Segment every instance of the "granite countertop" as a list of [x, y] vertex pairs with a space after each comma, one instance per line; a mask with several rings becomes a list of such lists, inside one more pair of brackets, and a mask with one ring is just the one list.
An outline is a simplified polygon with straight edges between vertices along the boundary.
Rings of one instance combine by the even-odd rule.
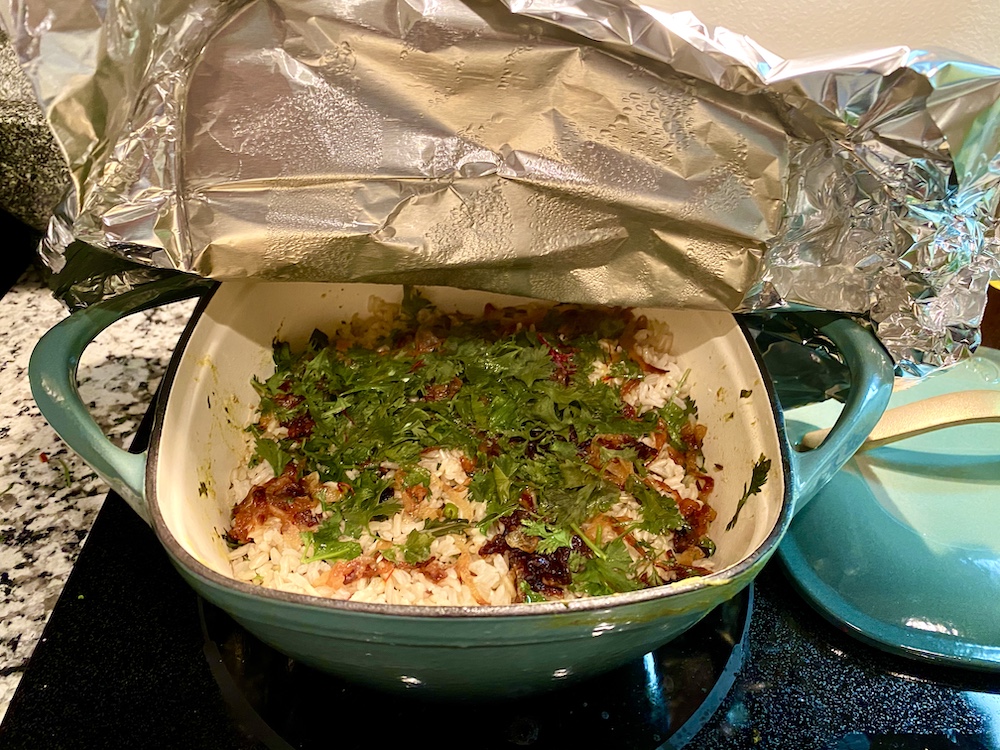
[[[109, 488], [69, 449], [42, 418], [30, 394], [27, 371], [31, 351], [40, 336], [68, 314], [30, 269], [0, 301], [0, 395], [0, 603], [0, 721]], [[118, 445], [127, 445], [148, 407], [176, 343], [194, 307], [194, 300], [150, 310], [119, 322], [100, 335], [83, 356], [79, 369], [80, 391], [98, 424]]]

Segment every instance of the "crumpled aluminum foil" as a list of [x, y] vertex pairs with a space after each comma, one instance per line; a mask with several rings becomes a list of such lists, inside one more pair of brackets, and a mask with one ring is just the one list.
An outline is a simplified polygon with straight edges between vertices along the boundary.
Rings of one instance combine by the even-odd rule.
[[[213, 277], [446, 284], [573, 301], [749, 310], [815, 308], [855, 313], [869, 319], [902, 368], [916, 371], [961, 359], [975, 346], [991, 273], [1000, 276], [997, 225], [1000, 136], [1000, 71], [953, 55], [896, 48], [848, 57], [786, 62], [736, 33], [705, 27], [689, 13], [669, 13], [619, 0], [218, 0], [125, 2], [14, 0], [0, 12], [57, 139], [68, 156], [75, 190], [50, 224], [43, 257], [58, 272], [75, 240], [144, 266], [143, 280], [155, 269], [173, 269]], [[74, 299], [84, 304], [134, 284], [132, 272], [119, 270], [74, 281]]]

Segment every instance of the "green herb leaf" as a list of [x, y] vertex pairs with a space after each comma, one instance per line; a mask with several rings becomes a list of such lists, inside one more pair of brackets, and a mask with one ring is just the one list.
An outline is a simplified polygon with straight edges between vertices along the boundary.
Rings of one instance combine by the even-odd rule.
[[356, 538], [366, 531], [370, 522], [377, 519], [390, 517], [401, 509], [401, 505], [393, 500], [391, 491], [392, 481], [379, 476], [373, 471], [362, 471], [350, 487], [350, 491], [341, 500], [335, 508], [342, 517], [345, 525], [345, 534]]
[[329, 346], [329, 338], [324, 332], [318, 329], [314, 329], [310, 337], [308, 344], [309, 348], [315, 352], [319, 352]]
[[661, 534], [669, 530], [679, 530], [688, 526], [673, 496], [664, 495], [646, 484], [634, 475], [630, 475], [626, 483], [626, 489], [639, 503], [642, 507], [643, 520], [638, 527], [655, 534]]
[[524, 602], [527, 603], [535, 603], [548, 601], [544, 594], [534, 591], [527, 582], [522, 580], [518, 583], [518, 588]]
[[403, 557], [406, 563], [415, 564], [425, 561], [430, 557], [430, 547], [434, 537], [431, 533], [414, 529], [409, 533], [405, 542], [402, 546]]
[[727, 531], [733, 528], [737, 521], [740, 513], [750, 496], [759, 494], [767, 480], [771, 465], [771, 461], [762, 454], [754, 465], [750, 482], [744, 488], [743, 495], [739, 501], [733, 517], [726, 527]]
[[292, 355], [290, 346], [288, 342], [275, 340], [272, 345], [273, 358], [278, 371], [286, 369], [292, 364]]
[[521, 522], [526, 535], [540, 538], [535, 551], [541, 554], [550, 554], [563, 547], [572, 548], [573, 533], [570, 529], [557, 527], [550, 524], [541, 519]]
[[666, 426], [672, 447], [683, 452], [689, 451], [690, 447], [681, 436], [682, 429], [690, 423], [692, 402], [688, 401], [688, 407], [682, 408], [672, 400], [658, 411]]
[[416, 287], [409, 285], [404, 285], [401, 306], [401, 311], [404, 316], [412, 320], [416, 320], [419, 312], [431, 305], [430, 301], [425, 298]]
[[486, 503], [486, 516], [479, 526], [484, 531], [497, 519], [510, 514], [518, 507], [517, 499], [523, 487], [512, 485], [511, 475], [518, 473], [521, 468], [513, 455], [497, 456], [491, 469], [487, 471], [478, 471], [473, 475], [469, 489], [470, 500]]
[[620, 498], [620, 488], [605, 480], [594, 468], [578, 459], [570, 461], [551, 460], [530, 462], [529, 470], [537, 488], [539, 512], [556, 525], [565, 526], [582, 523], [598, 513], [608, 510]]
[[706, 557], [712, 557], [716, 551], [716, 546], [713, 540], [706, 536], [704, 536], [698, 541], [697, 545], [702, 551]]
[[424, 522], [424, 531], [434, 537], [438, 537], [451, 534], [462, 534], [468, 529], [470, 525], [468, 521], [463, 519], [447, 519], [441, 520], [430, 519]]
[[315, 553], [311, 556], [304, 558], [302, 562], [306, 563], [323, 560], [327, 561], [332, 560], [348, 560], [356, 558], [362, 554], [362, 549], [360, 544], [355, 541], [338, 541], [314, 546]]
[[254, 456], [251, 461], [251, 465], [255, 465], [262, 460], [270, 464], [275, 475], [281, 475], [287, 465], [292, 459], [292, 455], [282, 449], [278, 442], [267, 438], [259, 438], [256, 443]]
[[313, 555], [303, 558], [303, 562], [307, 563], [320, 560], [348, 560], [356, 558], [362, 554], [362, 549], [359, 543], [352, 541], [341, 541], [340, 520], [327, 519], [315, 532], [304, 532], [303, 538], [306, 548], [312, 547]]
[[617, 538], [603, 548], [603, 555], [588, 558], [577, 554], [571, 556], [571, 569], [574, 569], [573, 578], [573, 587], [590, 596], [594, 596], [625, 592], [642, 588], [642, 584], [632, 579], [628, 575], [632, 567], [632, 561], [623, 539]]

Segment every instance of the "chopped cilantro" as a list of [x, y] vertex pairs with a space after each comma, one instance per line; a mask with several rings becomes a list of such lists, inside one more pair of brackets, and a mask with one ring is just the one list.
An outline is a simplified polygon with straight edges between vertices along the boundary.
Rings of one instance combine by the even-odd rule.
[[261, 460], [265, 461], [269, 464], [276, 475], [280, 475], [283, 471], [288, 462], [292, 460], [292, 455], [284, 451], [277, 441], [265, 438], [259, 438], [256, 443], [255, 455], [251, 461], [251, 466], [258, 464]]
[[636, 499], [642, 507], [643, 521], [639, 524], [639, 528], [657, 534], [662, 533], [667, 530], [677, 530], [685, 528], [687, 524], [673, 497], [662, 494], [633, 475], [628, 478], [626, 488]]
[[514, 455], [498, 456], [490, 471], [478, 471], [473, 475], [469, 490], [470, 498], [476, 501], [486, 502], [486, 518], [480, 526], [484, 530], [497, 519], [507, 515], [517, 507], [517, 499], [521, 489], [513, 487], [510, 474], [516, 473], [519, 467]]
[[309, 340], [308, 345], [311, 350], [315, 352], [319, 352], [329, 346], [329, 338], [324, 332], [318, 329], [314, 329]]
[[[579, 462], [561, 461], [544, 467], [546, 474], [536, 473], [544, 479], [537, 484], [546, 490], [539, 493], [538, 507], [541, 512], [556, 523], [566, 525], [582, 523], [597, 513], [607, 511], [620, 498], [620, 488], [605, 479], [592, 466]], [[536, 466], [541, 462], [530, 462]]]
[[733, 528], [737, 521], [740, 513], [750, 496], [758, 494], [766, 482], [771, 466], [771, 461], [762, 454], [754, 465], [750, 482], [744, 488], [743, 495], [739, 501], [733, 517], [726, 527], [727, 531]]
[[393, 501], [392, 484], [391, 480], [380, 477], [374, 471], [369, 470], [361, 472], [353, 484], [349, 485], [350, 489], [334, 508], [334, 513], [342, 518], [345, 526], [345, 533], [356, 538], [363, 532], [367, 531], [370, 522], [377, 519], [390, 517], [400, 510], [401, 505]]
[[693, 403], [689, 398], [686, 407], [681, 407], [672, 400], [658, 411], [667, 428], [671, 444], [677, 450], [685, 451], [691, 449], [682, 437], [682, 429], [690, 422], [693, 411]]
[[426, 522], [424, 530], [413, 529], [408, 535], [405, 542], [400, 546], [384, 550], [382, 554], [388, 559], [394, 562], [404, 562], [410, 564], [416, 564], [426, 561], [430, 556], [430, 548], [434, 539], [447, 534], [462, 533], [468, 528], [469, 524], [465, 520], [455, 521], [435, 521], [431, 520]]
[[534, 591], [526, 581], [520, 581], [518, 587], [520, 593], [524, 602], [529, 603], [545, 602], [547, 599], [544, 594]]
[[629, 573], [632, 567], [632, 560], [624, 541], [619, 537], [604, 547], [600, 556], [587, 557], [577, 554], [571, 555], [571, 567], [574, 571], [573, 578], [573, 587], [578, 591], [590, 596], [594, 596], [625, 592], [643, 588], [642, 583], [629, 578]]
[[303, 559], [305, 563], [321, 560], [349, 560], [362, 555], [362, 550], [360, 544], [354, 541], [341, 541], [340, 523], [336, 521], [327, 520], [314, 532], [304, 532], [303, 538], [306, 548], [312, 548], [313, 554]]
[[432, 305], [416, 288], [410, 285], [406, 285], [403, 289], [403, 296], [401, 304], [401, 312], [407, 319], [416, 320], [420, 311]]
[[523, 521], [524, 533], [529, 536], [537, 537], [539, 541], [535, 552], [542, 554], [550, 554], [560, 548], [568, 548], [572, 547], [573, 534], [571, 529], [557, 527], [542, 520]]
[[[607, 594], [642, 587], [629, 574], [633, 563], [623, 540], [593, 541], [579, 527], [613, 507], [627, 491], [642, 505], [642, 520], [628, 526], [656, 533], [690, 529], [673, 498], [647, 484], [648, 435], [687, 455], [698, 449], [685, 440], [697, 414], [692, 400], [670, 400], [664, 407], [639, 414], [622, 400], [623, 383], [633, 386], [647, 376], [642, 366], [627, 353], [601, 342], [619, 338], [630, 323], [628, 314], [608, 315], [583, 307], [559, 307], [512, 322], [502, 311], [479, 319], [443, 315], [412, 287], [405, 287], [399, 314], [387, 335], [371, 348], [331, 341], [323, 332], [314, 331], [305, 350], [294, 354], [286, 342], [274, 342], [275, 374], [252, 384], [260, 398], [261, 421], [249, 429], [257, 439], [252, 463], [267, 461], [278, 475], [292, 462], [299, 477], [317, 471], [321, 481], [339, 483], [338, 498], [320, 500], [328, 519], [306, 539], [314, 560], [350, 559], [362, 553], [359, 540], [371, 523], [399, 512], [403, 499], [422, 498], [431, 491], [431, 474], [418, 463], [433, 449], [459, 449], [475, 466], [467, 466], [469, 501], [486, 503], [485, 518], [477, 524], [482, 531], [517, 511], [529, 514], [522, 533], [537, 539], [536, 551], [543, 555], [570, 548], [578, 535], [591, 550], [588, 554], [571, 553], [572, 591]], [[471, 527], [453, 503], [444, 503], [440, 519], [428, 519], [401, 544], [384, 551], [386, 558], [415, 565], [428, 559], [434, 537], [463, 533]], [[265, 426], [276, 423], [289, 429], [290, 438], [275, 439]], [[595, 361], [607, 368], [608, 377], [589, 381]], [[760, 490], [752, 480], [746, 496]], [[655, 554], [639, 545], [638, 554]], [[699, 542], [707, 553], [711, 541]]]
[[631, 447], [622, 449], [610, 449], [600, 445], [599, 452], [599, 457], [602, 465], [607, 464], [613, 460], [618, 460], [634, 464], [638, 459], [637, 450]]
[[433, 535], [427, 532], [414, 529], [408, 535], [406, 541], [402, 547], [403, 559], [410, 564], [414, 564], [422, 562], [426, 560], [430, 557], [430, 547], [433, 540]]

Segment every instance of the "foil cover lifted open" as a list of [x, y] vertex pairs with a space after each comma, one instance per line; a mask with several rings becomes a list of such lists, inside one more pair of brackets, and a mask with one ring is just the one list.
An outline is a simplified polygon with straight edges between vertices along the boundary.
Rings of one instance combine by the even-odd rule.
[[579, 302], [754, 310], [813, 307], [867, 316], [902, 368], [916, 370], [961, 359], [976, 345], [991, 272], [1000, 277], [997, 226], [1000, 137], [1000, 70], [947, 54], [896, 48], [848, 57], [785, 61], [725, 28], [709, 29], [688, 13], [671, 14], [622, 0], [293, 0], [104, 2], [76, 0], [12, 0], [0, 13], [70, 167], [74, 189], [50, 224], [43, 257], [54, 271], [66, 270], [67, 250], [79, 241], [139, 265], [109, 264], [73, 279], [68, 295], [77, 305], [97, 301], [169, 268], [219, 279], [244, 278], [443, 284]]

